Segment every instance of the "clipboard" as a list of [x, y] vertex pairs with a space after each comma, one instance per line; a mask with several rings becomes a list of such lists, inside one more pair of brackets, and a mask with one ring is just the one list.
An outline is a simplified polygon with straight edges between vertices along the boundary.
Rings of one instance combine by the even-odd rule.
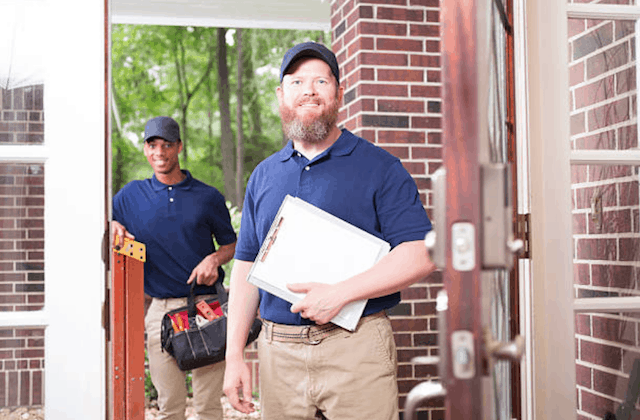
[[[314, 282], [334, 284], [347, 279], [370, 268], [389, 252], [390, 246], [387, 242], [345, 221], [298, 198], [287, 195], [283, 201], [248, 275], [247, 281], [260, 288], [293, 304], [302, 299], [305, 295], [292, 292], [285, 286], [289, 283]], [[351, 331], [355, 329], [365, 307], [367, 299], [348, 303], [330, 322]]]

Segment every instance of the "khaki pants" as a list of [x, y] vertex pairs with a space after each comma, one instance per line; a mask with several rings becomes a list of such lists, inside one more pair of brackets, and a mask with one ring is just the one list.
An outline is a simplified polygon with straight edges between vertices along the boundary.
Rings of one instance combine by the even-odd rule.
[[[329, 420], [398, 420], [397, 360], [395, 344], [389, 319], [383, 314], [376, 314], [362, 319], [354, 333], [339, 328], [318, 343], [315, 339], [302, 343], [280, 341], [276, 333], [270, 333], [273, 323], [266, 322], [258, 340], [260, 371], [260, 394], [262, 418], [267, 420], [314, 419], [317, 409]], [[296, 334], [295, 327], [285, 327], [284, 336]], [[314, 331], [303, 330], [302, 336], [314, 337]]]
[[[145, 326], [147, 333], [147, 346], [151, 379], [158, 392], [159, 420], [185, 420], [187, 389], [185, 384], [186, 372], [180, 370], [174, 358], [169, 354], [161, 349], [160, 330], [162, 318], [166, 312], [187, 305], [187, 298], [163, 299], [154, 298], [145, 317]], [[193, 402], [194, 408], [200, 420], [222, 420], [223, 416], [221, 400], [225, 366], [225, 361], [192, 370]]]

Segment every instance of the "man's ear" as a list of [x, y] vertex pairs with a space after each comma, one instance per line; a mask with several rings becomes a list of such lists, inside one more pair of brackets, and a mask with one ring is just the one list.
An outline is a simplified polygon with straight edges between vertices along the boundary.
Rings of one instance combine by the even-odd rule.
[[183, 142], [180, 140], [178, 140], [178, 153], [181, 153], [183, 149]]
[[276, 87], [276, 96], [280, 105], [282, 102], [283, 91], [281, 85], [280, 85]]

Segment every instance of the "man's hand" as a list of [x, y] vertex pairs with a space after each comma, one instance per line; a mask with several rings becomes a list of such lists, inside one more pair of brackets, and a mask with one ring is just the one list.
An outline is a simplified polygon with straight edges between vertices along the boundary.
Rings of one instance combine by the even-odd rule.
[[[254, 405], [251, 401], [252, 392], [251, 379], [251, 375], [248, 365], [241, 359], [237, 360], [227, 360], [226, 364], [223, 389], [225, 394], [228, 398], [230, 404], [237, 410], [243, 413], [247, 414], [255, 412]], [[240, 396], [240, 389], [242, 392]]]
[[[114, 219], [111, 223], [111, 230], [112, 238], [111, 242], [116, 249], [121, 249], [124, 245], [124, 238], [126, 237], [133, 240], [136, 238], [130, 233], [129, 233], [125, 227]], [[118, 240], [116, 243], [116, 236], [118, 236]]]
[[296, 283], [286, 285], [292, 292], [299, 293], [305, 293], [306, 295], [303, 299], [290, 307], [292, 313], [300, 313], [302, 317], [309, 319], [320, 325], [330, 322], [348, 302], [344, 298], [344, 294], [340, 292], [336, 286], [319, 283]]
[[218, 278], [218, 268], [219, 266], [218, 259], [215, 253], [213, 253], [204, 258], [192, 271], [187, 283], [191, 284], [194, 279], [197, 279], [197, 284], [209, 286], [213, 285]]

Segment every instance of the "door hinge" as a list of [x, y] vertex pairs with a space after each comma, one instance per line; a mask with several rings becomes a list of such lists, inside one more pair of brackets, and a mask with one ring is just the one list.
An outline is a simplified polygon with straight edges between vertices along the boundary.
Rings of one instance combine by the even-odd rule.
[[525, 214], [517, 214], [516, 223], [516, 237], [522, 240], [524, 244], [522, 251], [518, 255], [518, 259], [531, 259], [530, 235], [531, 231], [530, 217], [530, 213]]

